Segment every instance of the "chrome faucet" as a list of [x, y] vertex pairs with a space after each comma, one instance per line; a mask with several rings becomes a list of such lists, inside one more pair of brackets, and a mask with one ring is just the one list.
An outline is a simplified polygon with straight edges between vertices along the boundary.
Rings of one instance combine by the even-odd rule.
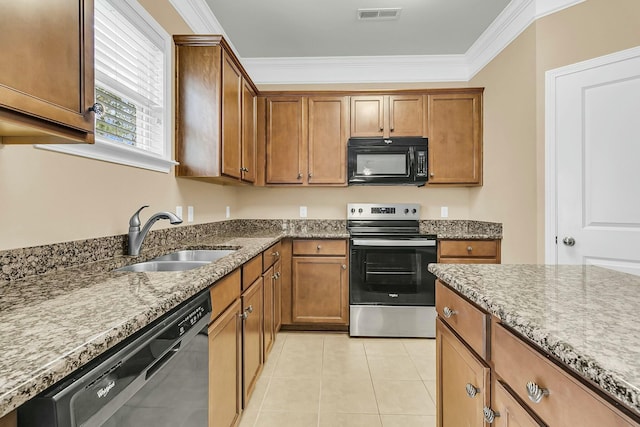
[[144, 226], [140, 229], [141, 222], [140, 221], [139, 214], [141, 210], [148, 207], [148, 205], [144, 205], [133, 214], [129, 221], [128, 244], [128, 254], [136, 256], [139, 255], [142, 244], [152, 225], [157, 221], [161, 219], [168, 219], [170, 223], [176, 225], [183, 222], [181, 218], [170, 212], [159, 212], [152, 215], [147, 221]]

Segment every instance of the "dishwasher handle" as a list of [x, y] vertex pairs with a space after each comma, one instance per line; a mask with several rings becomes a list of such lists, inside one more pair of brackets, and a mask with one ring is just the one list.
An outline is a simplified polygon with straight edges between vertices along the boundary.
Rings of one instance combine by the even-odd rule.
[[149, 379], [152, 376], [166, 364], [172, 358], [177, 354], [180, 349], [182, 341], [180, 341], [168, 351], [159, 359], [152, 365], [148, 368], [145, 374], [145, 381]]

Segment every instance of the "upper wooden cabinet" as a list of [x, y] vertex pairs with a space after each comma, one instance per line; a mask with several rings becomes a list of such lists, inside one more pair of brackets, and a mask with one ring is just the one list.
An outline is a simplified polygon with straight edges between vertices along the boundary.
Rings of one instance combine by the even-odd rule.
[[45, 2], [0, 1], [0, 26], [2, 33], [0, 44], [3, 65], [0, 74], [0, 141], [6, 144], [17, 143], [94, 143], [94, 115], [89, 109], [94, 103], [94, 19], [93, 0], [53, 0]]
[[346, 97], [336, 96], [296, 96], [294, 97], [270, 97], [266, 99], [266, 184], [276, 184], [346, 186], [346, 145], [348, 137], [348, 103]]
[[426, 135], [429, 141], [429, 185], [444, 184], [482, 185], [482, 90], [469, 90], [468, 92], [436, 93], [427, 95], [427, 118]]
[[351, 96], [351, 137], [379, 137], [424, 136], [423, 94], [399, 94], [397, 95], [359, 96]]
[[176, 47], [176, 159], [180, 164], [176, 169], [176, 176], [202, 178], [215, 181], [236, 182], [255, 182], [256, 126], [255, 101], [257, 90], [223, 38], [219, 36], [205, 36], [201, 35], [187, 36], [173, 36]]

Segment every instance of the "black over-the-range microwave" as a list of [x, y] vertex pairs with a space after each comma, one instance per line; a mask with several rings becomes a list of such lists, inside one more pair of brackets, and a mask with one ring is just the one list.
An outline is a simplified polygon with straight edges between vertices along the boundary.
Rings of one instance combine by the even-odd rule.
[[350, 138], [348, 142], [348, 185], [406, 185], [423, 186], [427, 181], [428, 177], [427, 164], [427, 148], [428, 142], [427, 138], [415, 137], [398, 137], [394, 138]]

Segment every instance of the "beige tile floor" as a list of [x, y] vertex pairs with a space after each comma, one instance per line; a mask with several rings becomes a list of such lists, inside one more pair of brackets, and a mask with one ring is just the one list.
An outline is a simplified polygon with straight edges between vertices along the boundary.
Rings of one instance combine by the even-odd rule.
[[242, 417], [239, 427], [435, 427], [435, 341], [428, 339], [385, 339], [349, 338], [347, 334], [280, 332], [277, 338], [249, 404]]

